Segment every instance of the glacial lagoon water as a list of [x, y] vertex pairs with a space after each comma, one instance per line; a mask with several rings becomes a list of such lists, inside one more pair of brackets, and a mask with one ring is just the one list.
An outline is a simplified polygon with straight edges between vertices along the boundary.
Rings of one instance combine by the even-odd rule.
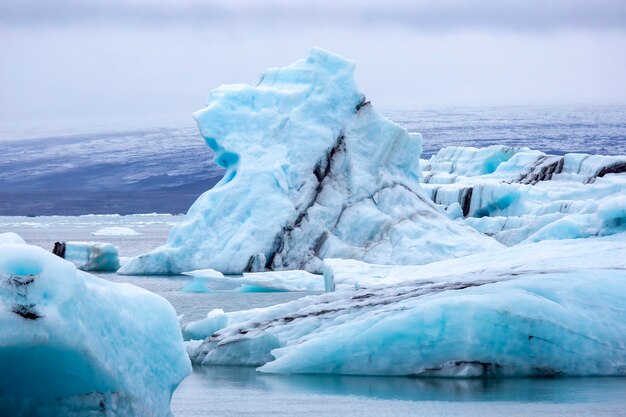
[[[444, 416], [526, 416], [534, 414], [544, 416], [626, 416], [626, 378], [583, 378], [470, 380], [324, 375], [275, 375], [259, 373], [252, 368], [238, 367], [195, 367], [193, 374], [183, 381], [174, 394], [171, 406], [174, 417], [208, 416]], [[132, 216], [26, 217], [0, 217], [0, 232], [11, 231], [19, 233], [29, 242], [50, 250], [55, 240], [92, 240], [105, 241], [118, 245], [122, 256], [137, 255], [163, 242], [170, 227], [182, 220], [182, 216], [160, 215], [136, 215]], [[227, 291], [197, 294], [179, 291], [192, 279], [184, 276], [154, 277], [128, 277], [109, 273], [97, 275], [112, 281], [132, 283], [159, 294], [170, 301], [179, 314], [183, 314], [183, 322], [199, 319], [212, 309], [219, 308], [229, 311], [272, 305], [305, 296], [311, 293], [244, 293]], [[93, 231], [112, 226], [129, 227], [141, 234], [131, 236], [93, 236]]]

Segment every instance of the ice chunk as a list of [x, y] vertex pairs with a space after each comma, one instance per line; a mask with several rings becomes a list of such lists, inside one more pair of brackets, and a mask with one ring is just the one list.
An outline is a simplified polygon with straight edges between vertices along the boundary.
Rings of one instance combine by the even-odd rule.
[[120, 263], [118, 253], [118, 248], [112, 244], [96, 242], [66, 242], [64, 252], [61, 257], [73, 263], [78, 268], [85, 271], [115, 271], [120, 267]]
[[6, 232], [4, 233], [0, 233], [0, 244], [25, 244], [25, 242], [22, 237], [17, 234], [18, 233], [10, 232]]
[[140, 233], [131, 228], [119, 226], [108, 227], [102, 228], [92, 233], [92, 235], [97, 236], [131, 236], [140, 235]]
[[212, 282], [221, 283], [225, 282], [233, 284], [237, 284], [250, 291], [256, 288], [256, 291], [268, 290], [281, 291], [324, 291], [324, 281], [321, 276], [300, 270], [288, 271], [280, 271], [249, 273], [245, 273], [240, 277], [227, 277], [216, 271], [209, 269], [184, 272], [183, 274], [195, 277], [205, 281], [202, 285], [209, 284]]
[[224, 279], [225, 277], [221, 272], [211, 269], [205, 269], [201, 270], [197, 270], [185, 272], [183, 272], [184, 275], [188, 275], [189, 276], [209, 279], [213, 279], [217, 280]]
[[354, 62], [318, 49], [313, 49], [308, 57], [286, 67], [266, 70], [257, 86], [238, 85], [222, 86], [212, 91], [206, 108], [194, 114], [207, 145], [215, 152], [215, 162], [227, 169], [223, 180], [201, 196], [190, 208], [185, 221], [171, 231], [166, 245], [127, 262], [118, 273], [127, 274], [164, 274], [211, 268], [226, 274], [272, 270], [304, 269], [313, 272], [321, 271], [321, 259], [330, 257], [353, 258], [378, 263], [401, 264], [424, 263], [496, 248], [500, 245], [469, 228], [453, 222], [440, 213], [419, 187], [421, 139], [381, 116], [357, 89], [353, 76]]
[[114, 284], [77, 270], [72, 264], [38, 247], [20, 244], [0, 244], [0, 358], [0, 407], [2, 415], [76, 416], [95, 415], [136, 416], [141, 415], [168, 416], [171, 394], [178, 384], [191, 370], [174, 309], [164, 298], [129, 284]]
[[190, 325], [198, 338], [204, 325], [206, 340], [189, 346], [192, 360], [200, 364], [245, 365], [260, 366], [260, 371], [284, 373], [322, 373], [466, 377], [491, 376], [622, 375], [626, 375], [626, 352], [623, 348], [626, 334], [626, 270], [624, 266], [626, 236], [622, 234], [607, 238], [544, 242], [518, 246], [516, 256], [506, 253], [474, 255], [469, 267], [462, 259], [442, 261], [432, 266], [384, 266], [388, 271], [378, 270], [381, 282], [388, 283], [384, 275], [403, 277], [397, 284], [311, 296], [276, 306], [234, 313], [226, 313]]
[[477, 176], [493, 173], [502, 163], [508, 161], [514, 154], [524, 151], [529, 151], [529, 148], [521, 148], [509, 147], [501, 145], [495, 145], [483, 148], [465, 147], [447, 147], [442, 149], [424, 164], [424, 170], [433, 173], [444, 173], [465, 176]]
[[[626, 217], [620, 208], [624, 207], [626, 196], [626, 156], [607, 156], [576, 154], [560, 156], [547, 155], [541, 152], [524, 149], [493, 146], [481, 149], [457, 147], [444, 148], [424, 165], [423, 188], [434, 202], [451, 218], [463, 217], [465, 223], [507, 245], [550, 239], [563, 239], [610, 235], [626, 230]], [[490, 168], [476, 168], [482, 159]], [[499, 165], [492, 169], [497, 160]], [[507, 160], [503, 155], [511, 155]]]
[[387, 285], [395, 285], [412, 280], [416, 277], [431, 279], [443, 277], [453, 274], [463, 275], [468, 279], [480, 280], [481, 274], [507, 270], [511, 273], [532, 269], [539, 271], [546, 271], [573, 268], [580, 269], [626, 269], [626, 258], [616, 254], [626, 254], [626, 233], [621, 233], [613, 236], [591, 239], [546, 241], [530, 244], [522, 244], [485, 254], [479, 254], [422, 265], [398, 267], [386, 265], [374, 265], [354, 260], [328, 259], [324, 262], [325, 291], [334, 291], [335, 289], [370, 288]]
[[180, 290], [184, 292], [199, 293], [209, 293], [213, 291], [207, 286], [208, 282], [207, 278], [198, 277], [194, 277], [193, 281], [185, 286]]

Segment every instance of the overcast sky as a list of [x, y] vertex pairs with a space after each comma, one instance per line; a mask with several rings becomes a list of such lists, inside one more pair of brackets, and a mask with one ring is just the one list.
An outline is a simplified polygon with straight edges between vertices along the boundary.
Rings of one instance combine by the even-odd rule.
[[222, 83], [256, 82], [261, 71], [270, 66], [282, 66], [306, 55], [313, 44], [357, 60], [356, 78], [361, 89], [377, 107], [385, 109], [407, 109], [446, 106], [605, 103], [626, 105], [626, 1], [622, 0], [492, 0], [386, 1], [360, 0], [272, 1], [124, 0], [102, 1], [57, 0], [0, 0], [0, 123], [48, 119], [185, 117], [202, 106], [211, 89]]

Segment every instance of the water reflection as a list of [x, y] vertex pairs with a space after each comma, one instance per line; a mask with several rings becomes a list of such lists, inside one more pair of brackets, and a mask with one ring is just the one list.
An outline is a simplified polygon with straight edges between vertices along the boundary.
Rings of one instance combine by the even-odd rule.
[[570, 403], [615, 401], [626, 397], [626, 378], [567, 378], [547, 379], [543, 378], [507, 379], [457, 379], [326, 375], [278, 375], [261, 373], [250, 367], [211, 366], [209, 367], [195, 367], [192, 377], [195, 384], [202, 385], [209, 390], [213, 388], [264, 391], [269, 393], [294, 394], [308, 393], [326, 395], [357, 396], [370, 398], [415, 401], [472, 401], [541, 402]]

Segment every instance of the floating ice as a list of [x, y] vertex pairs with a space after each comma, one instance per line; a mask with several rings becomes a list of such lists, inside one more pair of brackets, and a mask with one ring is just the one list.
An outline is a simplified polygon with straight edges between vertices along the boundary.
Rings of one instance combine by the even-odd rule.
[[[624, 349], [626, 329], [626, 235], [574, 241], [548, 241], [520, 246], [495, 254], [487, 253], [420, 266], [389, 266], [386, 274], [379, 271], [381, 284], [399, 283], [351, 291], [342, 291], [307, 297], [277, 306], [231, 313], [213, 312], [205, 319], [188, 325], [184, 333], [187, 338], [206, 338], [200, 343], [190, 343], [188, 347], [193, 361], [202, 364], [262, 366], [258, 369], [265, 372], [441, 376], [544, 376], [567, 375], [626, 375], [626, 353]], [[353, 269], [354, 281], [372, 273], [370, 268]]]
[[192, 281], [180, 289], [180, 291], [194, 293], [209, 293], [214, 291], [208, 287], [208, 279], [200, 277], [194, 277]]
[[6, 232], [4, 233], [0, 233], [0, 244], [25, 244], [25, 242], [22, 237], [17, 234], [18, 233], [10, 232]]
[[428, 161], [421, 160], [424, 175], [422, 187], [436, 204], [441, 205], [449, 218], [464, 218], [465, 223], [509, 246], [522, 242], [534, 242], [549, 239], [562, 239], [609, 235], [626, 230], [626, 156], [604, 156], [580, 154], [567, 154], [563, 156], [553, 156], [523, 148], [512, 148], [501, 146], [482, 148], [445, 147]]
[[449, 220], [438, 211], [419, 186], [421, 140], [377, 113], [356, 87], [353, 76], [354, 62], [314, 48], [308, 58], [286, 67], [267, 70], [256, 86], [226, 85], [212, 91], [207, 107], [194, 114], [207, 145], [215, 152], [215, 162], [227, 169], [222, 181], [198, 198], [189, 210], [186, 220], [171, 231], [166, 245], [129, 261], [119, 270], [120, 274], [165, 274], [209, 268], [228, 274], [269, 270], [303, 269], [313, 272], [321, 271], [321, 259], [330, 257], [351, 258], [386, 264], [414, 264], [465, 255], [499, 247], [497, 242]]
[[66, 242], [64, 252], [61, 257], [73, 263], [78, 268], [85, 271], [115, 271], [120, 267], [120, 263], [118, 253], [118, 248], [112, 244], [96, 242]]
[[256, 288], [256, 291], [270, 290], [279, 291], [324, 291], [324, 281], [322, 276], [310, 273], [302, 270], [261, 272], [253, 273], [245, 273], [240, 277], [227, 277], [216, 271], [210, 269], [185, 272], [183, 274], [195, 277], [200, 280], [204, 280], [202, 285], [209, 284], [212, 282], [219, 283], [225, 282], [242, 286], [244, 290], [252, 291]]
[[326, 291], [355, 288], [372, 288], [377, 286], [394, 285], [413, 280], [416, 276], [431, 279], [445, 277], [451, 274], [464, 276], [468, 280], [481, 280], [481, 274], [507, 270], [511, 273], [528, 270], [549, 271], [574, 268], [583, 270], [588, 269], [626, 269], [626, 257], [619, 254], [626, 254], [626, 233], [599, 238], [561, 240], [522, 244], [496, 251], [421, 265], [398, 267], [386, 265], [375, 265], [353, 260], [331, 259], [325, 260], [324, 269], [325, 287]]
[[166, 300], [150, 292], [128, 284], [114, 284], [77, 270], [72, 264], [38, 247], [20, 244], [0, 244], [0, 366], [0, 415], [73, 416], [100, 415], [131, 416], [169, 416], [169, 404], [172, 392], [180, 381], [191, 371], [174, 309]]
[[96, 231], [91, 233], [92, 235], [97, 236], [131, 236], [140, 235], [140, 233], [131, 228], [119, 226], [108, 227], [102, 228]]

